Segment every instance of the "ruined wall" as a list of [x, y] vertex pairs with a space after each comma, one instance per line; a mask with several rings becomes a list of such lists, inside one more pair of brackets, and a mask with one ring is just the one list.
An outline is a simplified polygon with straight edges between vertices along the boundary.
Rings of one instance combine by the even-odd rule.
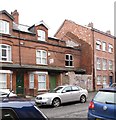
[[86, 89], [89, 91], [93, 91], [92, 77], [92, 75], [88, 75], [84, 74], [85, 75], [77, 74], [73, 73], [75, 72], [69, 72], [65, 74], [63, 74], [63, 78], [62, 81], [63, 79], [62, 84], [64, 85], [65, 84], [76, 85]]

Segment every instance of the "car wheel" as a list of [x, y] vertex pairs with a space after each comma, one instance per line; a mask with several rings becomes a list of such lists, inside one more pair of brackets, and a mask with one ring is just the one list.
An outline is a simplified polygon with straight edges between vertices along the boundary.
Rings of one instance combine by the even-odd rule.
[[52, 103], [52, 106], [55, 107], [56, 107], [60, 106], [61, 102], [59, 98], [55, 98]]
[[80, 102], [83, 103], [87, 102], [86, 101], [86, 96], [84, 95], [83, 94], [80, 98]]

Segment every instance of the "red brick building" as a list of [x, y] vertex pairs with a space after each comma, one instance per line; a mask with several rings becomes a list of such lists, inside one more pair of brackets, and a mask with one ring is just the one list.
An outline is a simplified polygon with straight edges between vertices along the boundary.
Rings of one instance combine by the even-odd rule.
[[[59, 39], [50, 37], [48, 37], [48, 28], [46, 24], [42, 21], [38, 22], [38, 23], [31, 26], [30, 26], [19, 24], [19, 14], [16, 10], [10, 14], [5, 10], [1, 11], [0, 12], [0, 65], [2, 69], [0, 71], [0, 89], [3, 88], [13, 89], [17, 94], [22, 95], [35, 95], [38, 93], [45, 92], [59, 85], [66, 84], [70, 84], [69, 77], [68, 75], [67, 77], [67, 73], [73, 72], [77, 74], [91, 73], [91, 59], [84, 62], [90, 67], [86, 67], [83, 60], [84, 58], [85, 57], [89, 59], [92, 56], [87, 56], [88, 53], [85, 51], [82, 51], [80, 44], [76, 41], [75, 40], [75, 44], [69, 41], [68, 43], [64, 40]], [[92, 55], [91, 50], [91, 46], [84, 42], [86, 48], [87, 46], [90, 48], [87, 48]], [[83, 52], [84, 52], [86, 56], [81, 56]], [[77, 36], [72, 36], [77, 38], [78, 40]], [[73, 45], [73, 47], [70, 46]]]
[[[87, 26], [83, 26], [79, 25], [74, 22], [69, 20], [65, 20], [56, 33], [55, 36], [56, 37], [62, 40], [68, 41], [69, 40], [76, 42], [79, 42], [80, 46], [84, 46], [82, 42], [84, 42], [91, 46], [89, 49], [91, 49], [91, 52], [88, 51], [88, 48], [84, 47], [82, 49], [83, 52], [86, 52], [82, 54], [81, 65], [82, 69], [83, 67], [87, 70], [87, 74], [91, 74], [92, 76], [93, 89], [97, 89], [96, 90], [102, 87], [104, 87], [111, 84], [113, 82], [115, 82], [115, 65], [114, 52], [115, 54], [114, 45], [114, 36], [111, 35], [109, 31], [107, 32], [106, 33], [101, 31], [94, 28], [93, 29], [93, 24], [91, 23]], [[88, 55], [90, 59], [86, 59]], [[85, 54], [86, 53], [88, 54]]]

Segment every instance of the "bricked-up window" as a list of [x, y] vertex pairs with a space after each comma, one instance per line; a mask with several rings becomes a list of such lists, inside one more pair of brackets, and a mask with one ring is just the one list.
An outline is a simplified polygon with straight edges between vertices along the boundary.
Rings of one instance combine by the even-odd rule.
[[5, 88], [6, 90], [7, 86], [7, 74], [5, 73], [0, 73], [0, 89], [4, 89]]
[[73, 56], [70, 54], [66, 54], [65, 57], [65, 66], [68, 66], [69, 67], [73, 66]]
[[109, 60], [109, 70], [113, 70], [113, 61], [111, 60]]
[[106, 42], [102, 42], [102, 51], [106, 51]]
[[97, 85], [101, 84], [101, 75], [98, 75], [97, 78]]
[[103, 59], [103, 64], [102, 62], [103, 67], [102, 65], [103, 69], [103, 70], [107, 70], [107, 60], [105, 59]]
[[38, 90], [46, 90], [46, 75], [44, 74], [38, 74]]
[[108, 52], [112, 53], [113, 51], [113, 47], [110, 43], [108, 46]]
[[10, 62], [11, 60], [11, 46], [4, 44], [0, 44], [0, 61], [4, 61], [3, 62], [5, 61]]
[[96, 48], [97, 50], [101, 50], [101, 42], [102, 41], [98, 40], [96, 42]]
[[32, 74], [29, 74], [29, 89], [34, 89], [34, 74], [30, 73]]
[[97, 70], [101, 70], [101, 58], [97, 58], [97, 63], [96, 61], [97, 65], [96, 68], [97, 66]]
[[0, 33], [9, 34], [9, 22], [2, 20], [0, 20]]
[[47, 63], [47, 51], [43, 50], [36, 50], [36, 64], [41, 64], [46, 65]]
[[45, 31], [41, 30], [37, 30], [38, 36], [38, 40], [42, 41], [46, 41], [45, 36]]

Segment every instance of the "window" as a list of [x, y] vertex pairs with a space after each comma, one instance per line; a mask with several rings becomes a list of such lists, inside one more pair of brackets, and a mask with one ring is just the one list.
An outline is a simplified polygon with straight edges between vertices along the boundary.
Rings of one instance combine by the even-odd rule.
[[113, 51], [113, 47], [110, 43], [108, 46], [108, 52], [112, 53]]
[[37, 30], [38, 36], [38, 40], [43, 41], [45, 41], [45, 31], [41, 30]]
[[65, 59], [65, 66], [70, 66], [68, 67], [73, 66], [73, 56], [70, 54], [66, 54]]
[[11, 46], [3, 44], [0, 44], [0, 61], [11, 61]]
[[34, 89], [34, 74], [29, 74], [29, 87], [30, 89]]
[[0, 21], [0, 33], [9, 34], [9, 22], [1, 20]]
[[7, 86], [7, 74], [5, 73], [0, 73], [0, 89], [4, 89], [5, 88], [6, 90]]
[[97, 58], [97, 69], [100, 70], [101, 70], [101, 59], [99, 58]]
[[102, 42], [102, 51], [106, 51], [106, 42]]
[[107, 76], [103, 76], [103, 84], [104, 84], [108, 83], [106, 82], [107, 80]]
[[46, 75], [44, 74], [38, 74], [38, 90], [46, 90]]
[[97, 77], [97, 85], [101, 84], [101, 76], [99, 74]]
[[36, 63], [38, 64], [42, 64], [46, 65], [47, 63], [47, 52], [44, 50], [37, 50], [36, 53]]
[[101, 41], [97, 40], [96, 43], [96, 48], [97, 50], [101, 50]]
[[113, 70], [113, 61], [111, 60], [109, 60], [109, 70]]
[[107, 70], [107, 60], [105, 59], [103, 59], [103, 70]]

